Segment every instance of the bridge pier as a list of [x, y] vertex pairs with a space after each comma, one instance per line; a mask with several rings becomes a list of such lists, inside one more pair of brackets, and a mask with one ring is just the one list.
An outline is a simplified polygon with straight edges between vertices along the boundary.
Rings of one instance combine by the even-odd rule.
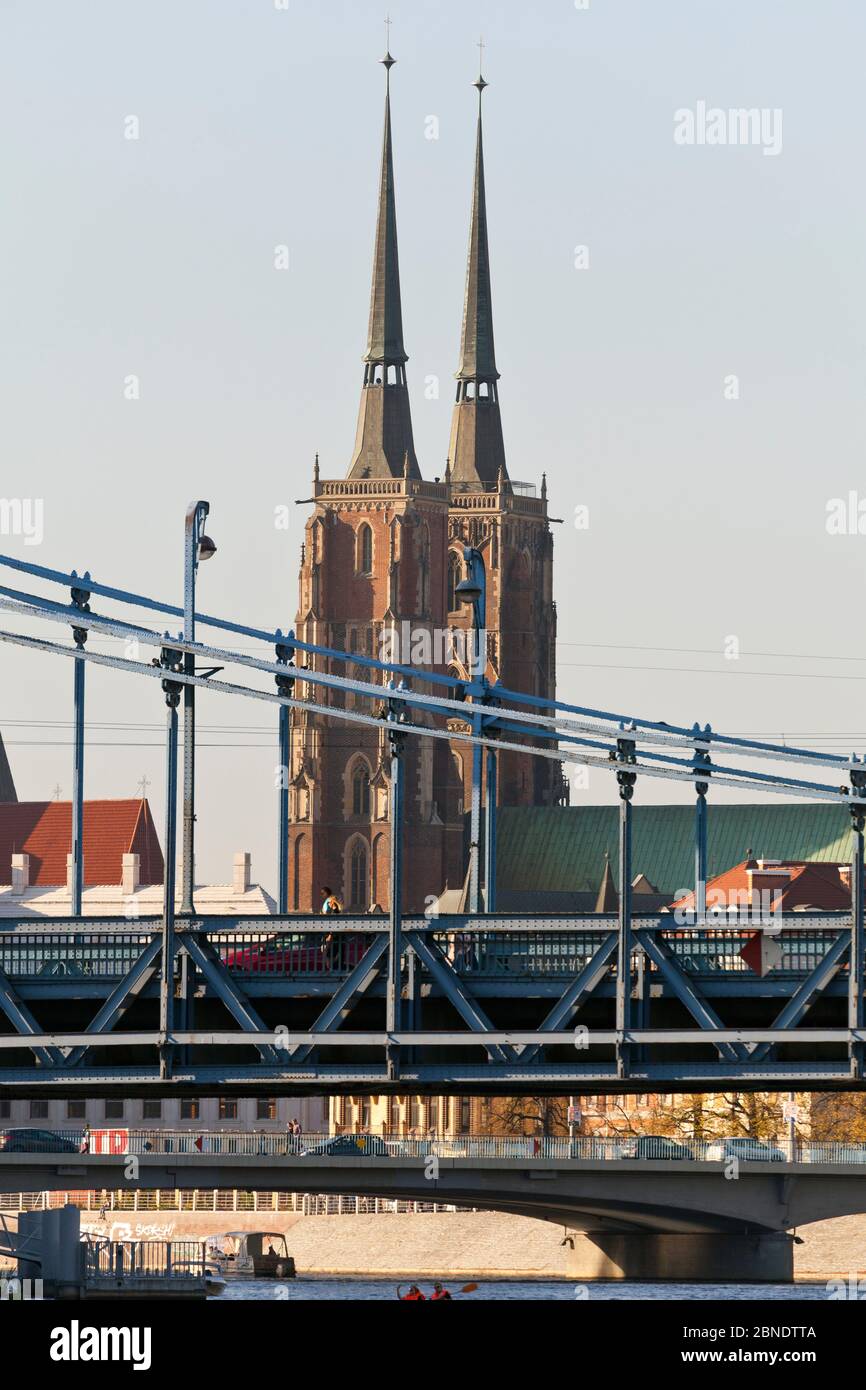
[[793, 1237], [783, 1233], [689, 1233], [593, 1231], [568, 1231], [574, 1248], [566, 1248], [568, 1276], [580, 1280], [624, 1280], [632, 1282], [793, 1283]]

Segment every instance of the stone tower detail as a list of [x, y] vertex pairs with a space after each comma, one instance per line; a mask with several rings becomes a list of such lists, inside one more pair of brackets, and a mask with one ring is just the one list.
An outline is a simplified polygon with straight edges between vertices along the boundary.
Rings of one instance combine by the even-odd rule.
[[[388, 52], [383, 60], [387, 72], [384, 128], [368, 336], [355, 445], [347, 478], [331, 481], [321, 479], [317, 463], [313, 483], [315, 508], [307, 523], [301, 562], [297, 636], [313, 644], [357, 652], [358, 663], [332, 662], [332, 674], [378, 680], [363, 664], [363, 656], [377, 657], [396, 642], [428, 642], [431, 655], [435, 652], [434, 633], [444, 630], [448, 510], [446, 483], [423, 481], [415, 454], [403, 339], [390, 108], [390, 71], [395, 61]], [[318, 910], [323, 886], [334, 888], [349, 909], [387, 908], [391, 836], [386, 732], [298, 711], [293, 712], [290, 807], [289, 909]], [[405, 909], [419, 911], [461, 873], [462, 850], [461, 787], [455, 784], [447, 742], [412, 738], [406, 750], [406, 843]], [[314, 698], [332, 707], [370, 712], [370, 699], [317, 688]], [[328, 669], [325, 657], [309, 658], [319, 670]]]
[[[476, 145], [469, 244], [456, 398], [453, 410], [449, 457], [448, 624], [462, 630], [470, 625], [469, 613], [455, 598], [455, 587], [463, 575], [462, 546], [471, 545], [482, 551], [487, 575], [487, 677], [492, 682], [499, 680], [506, 688], [546, 698], [555, 696], [556, 613], [552, 590], [553, 540], [548, 519], [546, 481], [537, 496], [533, 485], [512, 481], [506, 464], [494, 339], [483, 142], [482, 99], [487, 83], [479, 74]], [[558, 764], [527, 755], [505, 752], [499, 755], [499, 802], [506, 805], [551, 804], [562, 798], [561, 777]], [[467, 801], [471, 784], [471, 754], [455, 745]], [[455, 669], [466, 675], [462, 662]]]
[[[423, 480], [415, 453], [407, 380], [400, 284], [390, 98], [391, 56], [386, 52], [385, 113], [368, 332], [355, 444], [346, 478], [323, 480], [317, 458], [313, 476], [314, 509], [307, 522], [299, 578], [297, 638], [318, 646], [350, 651], [358, 660], [332, 663], [329, 674], [379, 681], [363, 658], [382, 657], [467, 678], [466, 639], [472, 620], [454, 592], [464, 572], [462, 546], [475, 545], [484, 555], [487, 578], [487, 674], [490, 681], [544, 698], [554, 697], [556, 617], [552, 594], [552, 543], [545, 488], [512, 481], [506, 464], [494, 343], [481, 106], [485, 80], [478, 78], [479, 105], [469, 247], [456, 397], [444, 480]], [[318, 911], [326, 885], [341, 895], [347, 910], [387, 909], [391, 844], [387, 737], [381, 730], [298, 710], [293, 712], [290, 784], [289, 910]], [[465, 876], [472, 756], [467, 744], [411, 737], [406, 744], [405, 883], [404, 910], [419, 912], [447, 886], [459, 887]], [[500, 804], [550, 804], [561, 797], [559, 765], [520, 752], [499, 754]], [[370, 712], [370, 698], [299, 683], [296, 692], [338, 710]], [[328, 669], [327, 658], [310, 656], [316, 670]], [[448, 723], [455, 733], [468, 727], [459, 717]]]

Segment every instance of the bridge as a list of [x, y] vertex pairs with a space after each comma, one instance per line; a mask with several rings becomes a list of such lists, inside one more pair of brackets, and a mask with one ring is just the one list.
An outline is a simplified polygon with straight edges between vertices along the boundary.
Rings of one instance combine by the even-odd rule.
[[[791, 1280], [793, 1272], [793, 1230], [812, 1222], [866, 1211], [866, 1146], [854, 1144], [785, 1145], [767, 1149], [768, 1158], [740, 1162], [709, 1141], [678, 1144], [683, 1158], [628, 1157], [621, 1141], [596, 1139], [501, 1139], [413, 1140], [350, 1136], [359, 1149], [349, 1155], [330, 1151], [334, 1136], [307, 1136], [300, 1151], [291, 1150], [287, 1139], [269, 1134], [130, 1132], [119, 1153], [29, 1152], [0, 1154], [0, 1191], [113, 1188], [132, 1185], [151, 1188], [209, 1188], [355, 1194], [483, 1208], [548, 1220], [566, 1227], [570, 1272], [576, 1277], [687, 1280]], [[135, 1155], [135, 1177], [129, 1179], [130, 1155]]]
[[[630, 987], [641, 1022], [626, 1031], [616, 1029], [618, 919], [612, 914], [537, 919], [486, 915], [403, 919], [403, 940], [419, 957], [412, 999], [417, 1027], [398, 1033], [386, 1029], [388, 924], [384, 918], [342, 916], [336, 930], [321, 918], [177, 919], [176, 940], [199, 967], [189, 998], [195, 1010], [196, 1028], [162, 1033], [159, 1028], [161, 921], [25, 920], [0, 933], [0, 973], [8, 1008], [30, 1028], [0, 1035], [0, 1083], [7, 1094], [106, 1094], [207, 1093], [208, 1089], [350, 1093], [412, 1088], [435, 1093], [452, 1087], [462, 1092], [675, 1090], [850, 1085], [847, 964], [851, 925], [843, 913], [793, 915], [776, 936], [782, 959], [763, 979], [746, 966], [740, 953], [757, 929], [748, 917], [703, 932], [676, 925], [669, 913], [632, 917], [634, 936], [650, 964], [632, 959]], [[176, 1050], [170, 1079], [149, 1059], [168, 1043]], [[820, 997], [822, 1027], [809, 1029], [800, 1022]], [[400, 1071], [389, 1075], [388, 1050], [401, 1049]]]
[[[0, 555], [0, 564], [52, 589], [53, 597], [0, 585], [0, 608], [29, 628], [50, 624], [72, 629], [72, 645], [26, 630], [0, 630], [0, 643], [73, 665], [73, 913], [65, 919], [11, 919], [0, 933], [0, 1094], [150, 1094], [404, 1092], [512, 1093], [866, 1087], [865, 765], [862, 759], [728, 736], [696, 722], [691, 728], [533, 697], [489, 682], [478, 660], [468, 680], [298, 641], [293, 636], [202, 614], [195, 605], [195, 575], [209, 504], [197, 501], [187, 513], [183, 607], [80, 576]], [[386, 728], [390, 751], [389, 817], [402, 826], [405, 740], [438, 737], [472, 748], [468, 914], [414, 917], [403, 914], [404, 837], [392, 835], [388, 916], [324, 920], [288, 914], [288, 779], [277, 790], [280, 913], [269, 918], [207, 918], [192, 903], [196, 694], [203, 690], [273, 705], [282, 765], [289, 764], [289, 710], [302, 709], [339, 722]], [[165, 869], [162, 914], [133, 921], [82, 917], [85, 671], [89, 664], [151, 681], [166, 708]], [[617, 913], [565, 918], [496, 914], [496, 757], [506, 749], [601, 769], [615, 778], [619, 801], [619, 904]], [[713, 912], [706, 897], [708, 792], [718, 786], [835, 803], [852, 828], [851, 911], [762, 917]], [[669, 780], [694, 793], [694, 908], [648, 916], [634, 912], [631, 890], [632, 798], [647, 778]], [[483, 632], [485, 582], [482, 556], [467, 546], [463, 595]], [[776, 937], [778, 963], [764, 976], [748, 971], [740, 951], [762, 932]], [[177, 911], [178, 709], [183, 701], [183, 910]], [[87, 648], [91, 633], [156, 651], [151, 662]], [[129, 607], [184, 620], [178, 637], [130, 620]], [[245, 640], [241, 650], [195, 640], [201, 626]], [[333, 665], [348, 661], [369, 671], [369, 681], [335, 675]], [[335, 693], [355, 697], [352, 709], [325, 703]], [[91, 599], [125, 612], [92, 610]], [[234, 667], [236, 679], [215, 678]]]

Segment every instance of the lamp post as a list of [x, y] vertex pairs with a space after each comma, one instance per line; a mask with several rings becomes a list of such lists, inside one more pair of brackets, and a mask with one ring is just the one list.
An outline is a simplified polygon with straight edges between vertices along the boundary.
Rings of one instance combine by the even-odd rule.
[[[404, 780], [403, 750], [407, 735], [398, 728], [406, 719], [406, 712], [398, 700], [390, 699], [386, 702], [390, 765], [390, 808], [391, 830], [389, 883], [389, 941], [388, 972], [386, 988], [386, 1029], [390, 1036], [400, 1031], [402, 1024], [402, 959], [403, 955], [402, 924]], [[399, 1075], [400, 1057], [398, 1044], [390, 1042], [386, 1054], [389, 1076], [393, 1079]], [[406, 689], [402, 680], [397, 687], [392, 680], [389, 688]]]
[[[183, 700], [183, 816], [182, 841], [182, 891], [181, 912], [190, 914], [194, 912], [195, 742], [195, 686], [184, 685]], [[199, 563], [212, 557], [216, 550], [215, 544], [204, 532], [204, 525], [209, 513], [209, 502], [201, 500], [191, 502], [187, 510], [185, 522], [184, 616], [183, 638], [185, 642], [195, 642], [195, 597], [197, 572]], [[195, 659], [191, 652], [184, 653], [184, 672], [188, 675], [195, 675]]]
[[[81, 917], [84, 878], [83, 857], [84, 740], [85, 690], [85, 660], [77, 657], [74, 663], [74, 717], [73, 764], [71, 916]], [[90, 594], [87, 584], [91, 576], [86, 571], [80, 585], [74, 585], [71, 590], [72, 606], [86, 613], [89, 609]], [[73, 626], [73, 637], [78, 650], [83, 651], [88, 635], [87, 628]]]
[[[171, 677], [185, 666], [180, 650], [166, 646], [161, 650], [160, 663], [166, 673], [162, 681], [167, 713], [166, 732], [166, 794], [164, 878], [160, 988], [160, 1075], [164, 1078], [171, 1075], [174, 1048], [169, 1038], [174, 1028], [174, 990], [176, 854], [176, 815], [178, 724], [177, 708], [181, 700], [181, 683]], [[186, 977], [183, 978], [182, 996], [186, 1010]], [[186, 1026], [188, 1019], [184, 1016], [181, 1026]], [[189, 960], [185, 951], [183, 961]]]
[[[475, 706], [480, 706], [487, 698], [488, 683], [486, 677], [486, 574], [483, 556], [475, 547], [464, 546], [463, 554], [468, 574], [455, 588], [458, 601], [471, 606], [473, 639], [470, 652], [469, 671], [471, 678], [469, 689]], [[483, 751], [477, 742], [473, 745], [472, 788], [470, 826], [469, 906], [470, 913], [478, 913], [480, 906], [480, 869], [479, 865]], [[491, 848], [491, 816], [495, 816], [495, 753], [491, 748], [488, 752], [488, 788], [487, 865], [495, 871], [495, 853]], [[479, 737], [484, 729], [484, 716], [479, 712], [473, 712], [472, 733]], [[488, 873], [486, 908], [492, 910], [491, 896], [495, 888]]]

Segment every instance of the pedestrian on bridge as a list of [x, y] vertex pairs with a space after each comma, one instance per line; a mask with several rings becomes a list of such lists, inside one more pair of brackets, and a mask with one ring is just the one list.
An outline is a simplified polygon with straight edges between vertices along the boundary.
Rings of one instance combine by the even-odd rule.
[[[329, 886], [324, 886], [322, 890], [323, 896], [323, 904], [321, 910], [321, 915], [339, 915], [342, 911], [342, 906], [339, 899]], [[328, 970], [332, 969], [334, 964], [335, 944], [333, 932], [329, 932], [325, 937], [321, 947], [324, 967]]]

